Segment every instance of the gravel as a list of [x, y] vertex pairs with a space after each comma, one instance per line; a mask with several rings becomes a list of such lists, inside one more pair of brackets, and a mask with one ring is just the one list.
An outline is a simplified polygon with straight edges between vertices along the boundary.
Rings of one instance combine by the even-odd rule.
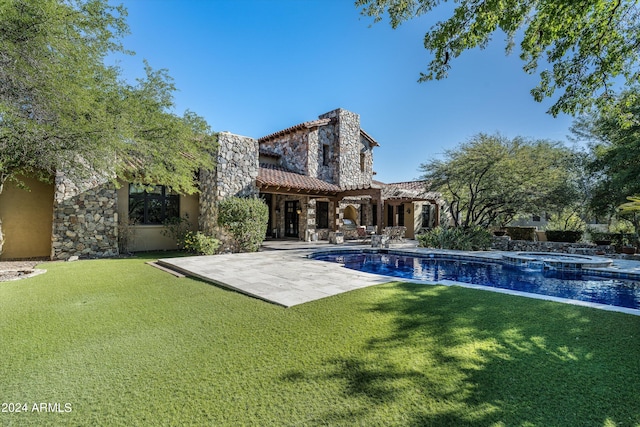
[[42, 263], [42, 261], [0, 261], [0, 282], [5, 281], [18, 279], [32, 273], [35, 266]]

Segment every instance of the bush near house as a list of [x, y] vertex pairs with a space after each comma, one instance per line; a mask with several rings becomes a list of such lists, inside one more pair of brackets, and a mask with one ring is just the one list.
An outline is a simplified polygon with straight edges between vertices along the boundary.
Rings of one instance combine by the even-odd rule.
[[241, 252], [254, 252], [258, 250], [266, 234], [268, 223], [268, 207], [262, 199], [256, 198], [249, 198], [231, 197], [220, 202], [218, 216], [218, 224], [226, 229], [231, 235], [235, 241], [236, 249]]
[[193, 231], [189, 222], [189, 216], [185, 214], [185, 217], [174, 217], [164, 222], [164, 228], [162, 234], [175, 240], [178, 248], [199, 255], [212, 255], [216, 253], [221, 243], [219, 240], [212, 236], [199, 231]]
[[198, 232], [188, 231], [185, 235], [182, 242], [182, 246], [185, 250], [201, 255], [214, 255], [218, 249], [221, 242], [217, 239], [211, 236], [205, 234], [199, 231]]

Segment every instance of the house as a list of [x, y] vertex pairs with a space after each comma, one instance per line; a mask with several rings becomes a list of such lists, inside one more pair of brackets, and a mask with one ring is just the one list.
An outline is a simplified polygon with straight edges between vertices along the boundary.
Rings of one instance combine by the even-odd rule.
[[379, 231], [388, 226], [407, 226], [406, 237], [413, 238], [418, 230], [438, 225], [442, 202], [437, 194], [426, 192], [421, 181], [386, 184], [373, 180], [373, 158], [378, 142], [360, 127], [360, 116], [342, 108], [320, 115], [318, 119], [296, 125], [257, 139], [225, 132], [219, 133], [215, 171], [200, 171], [199, 178], [200, 193], [196, 195], [180, 195], [161, 185], [145, 190], [123, 181], [117, 187], [96, 177], [80, 184], [73, 183], [62, 173], [58, 173], [49, 185], [27, 180], [31, 192], [26, 192], [10, 185], [0, 196], [0, 213], [6, 240], [2, 259], [35, 258], [67, 259], [71, 256], [98, 257], [113, 256], [124, 250], [135, 251], [173, 249], [177, 244], [166, 234], [163, 222], [169, 218], [179, 216], [186, 219], [192, 228], [211, 233], [217, 233], [216, 205], [220, 201], [229, 196], [255, 196], [263, 198], [269, 208], [268, 238], [328, 239], [330, 232], [343, 231], [347, 236], [356, 234], [354, 225], [375, 226]]

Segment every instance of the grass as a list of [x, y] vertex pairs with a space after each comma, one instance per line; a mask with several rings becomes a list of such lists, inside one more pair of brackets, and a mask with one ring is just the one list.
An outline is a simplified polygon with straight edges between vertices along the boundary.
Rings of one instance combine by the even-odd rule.
[[[0, 425], [143, 425], [319, 425], [636, 426], [640, 425], [640, 317], [456, 287], [424, 286], [396, 282], [364, 289], [288, 309], [284, 309], [192, 279], [178, 279], [145, 265], [143, 257], [123, 260], [102, 260], [47, 264], [48, 273], [30, 279], [0, 283], [0, 401], [28, 403], [27, 413], [0, 413]], [[71, 413], [34, 412], [33, 403], [70, 403]]]

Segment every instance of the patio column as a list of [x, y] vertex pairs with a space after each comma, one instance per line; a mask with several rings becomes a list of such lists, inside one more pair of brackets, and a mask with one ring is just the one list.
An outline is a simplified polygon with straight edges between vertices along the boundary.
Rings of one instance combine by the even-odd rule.
[[330, 217], [330, 227], [333, 232], [338, 231], [338, 224], [337, 226], [339, 215], [337, 212], [339, 208], [339, 201], [342, 199], [337, 197], [335, 198], [330, 198], [330, 213], [329, 211]]
[[377, 234], [382, 234], [383, 224], [384, 207], [384, 203], [379, 192], [376, 202], [377, 217], [376, 220]]

